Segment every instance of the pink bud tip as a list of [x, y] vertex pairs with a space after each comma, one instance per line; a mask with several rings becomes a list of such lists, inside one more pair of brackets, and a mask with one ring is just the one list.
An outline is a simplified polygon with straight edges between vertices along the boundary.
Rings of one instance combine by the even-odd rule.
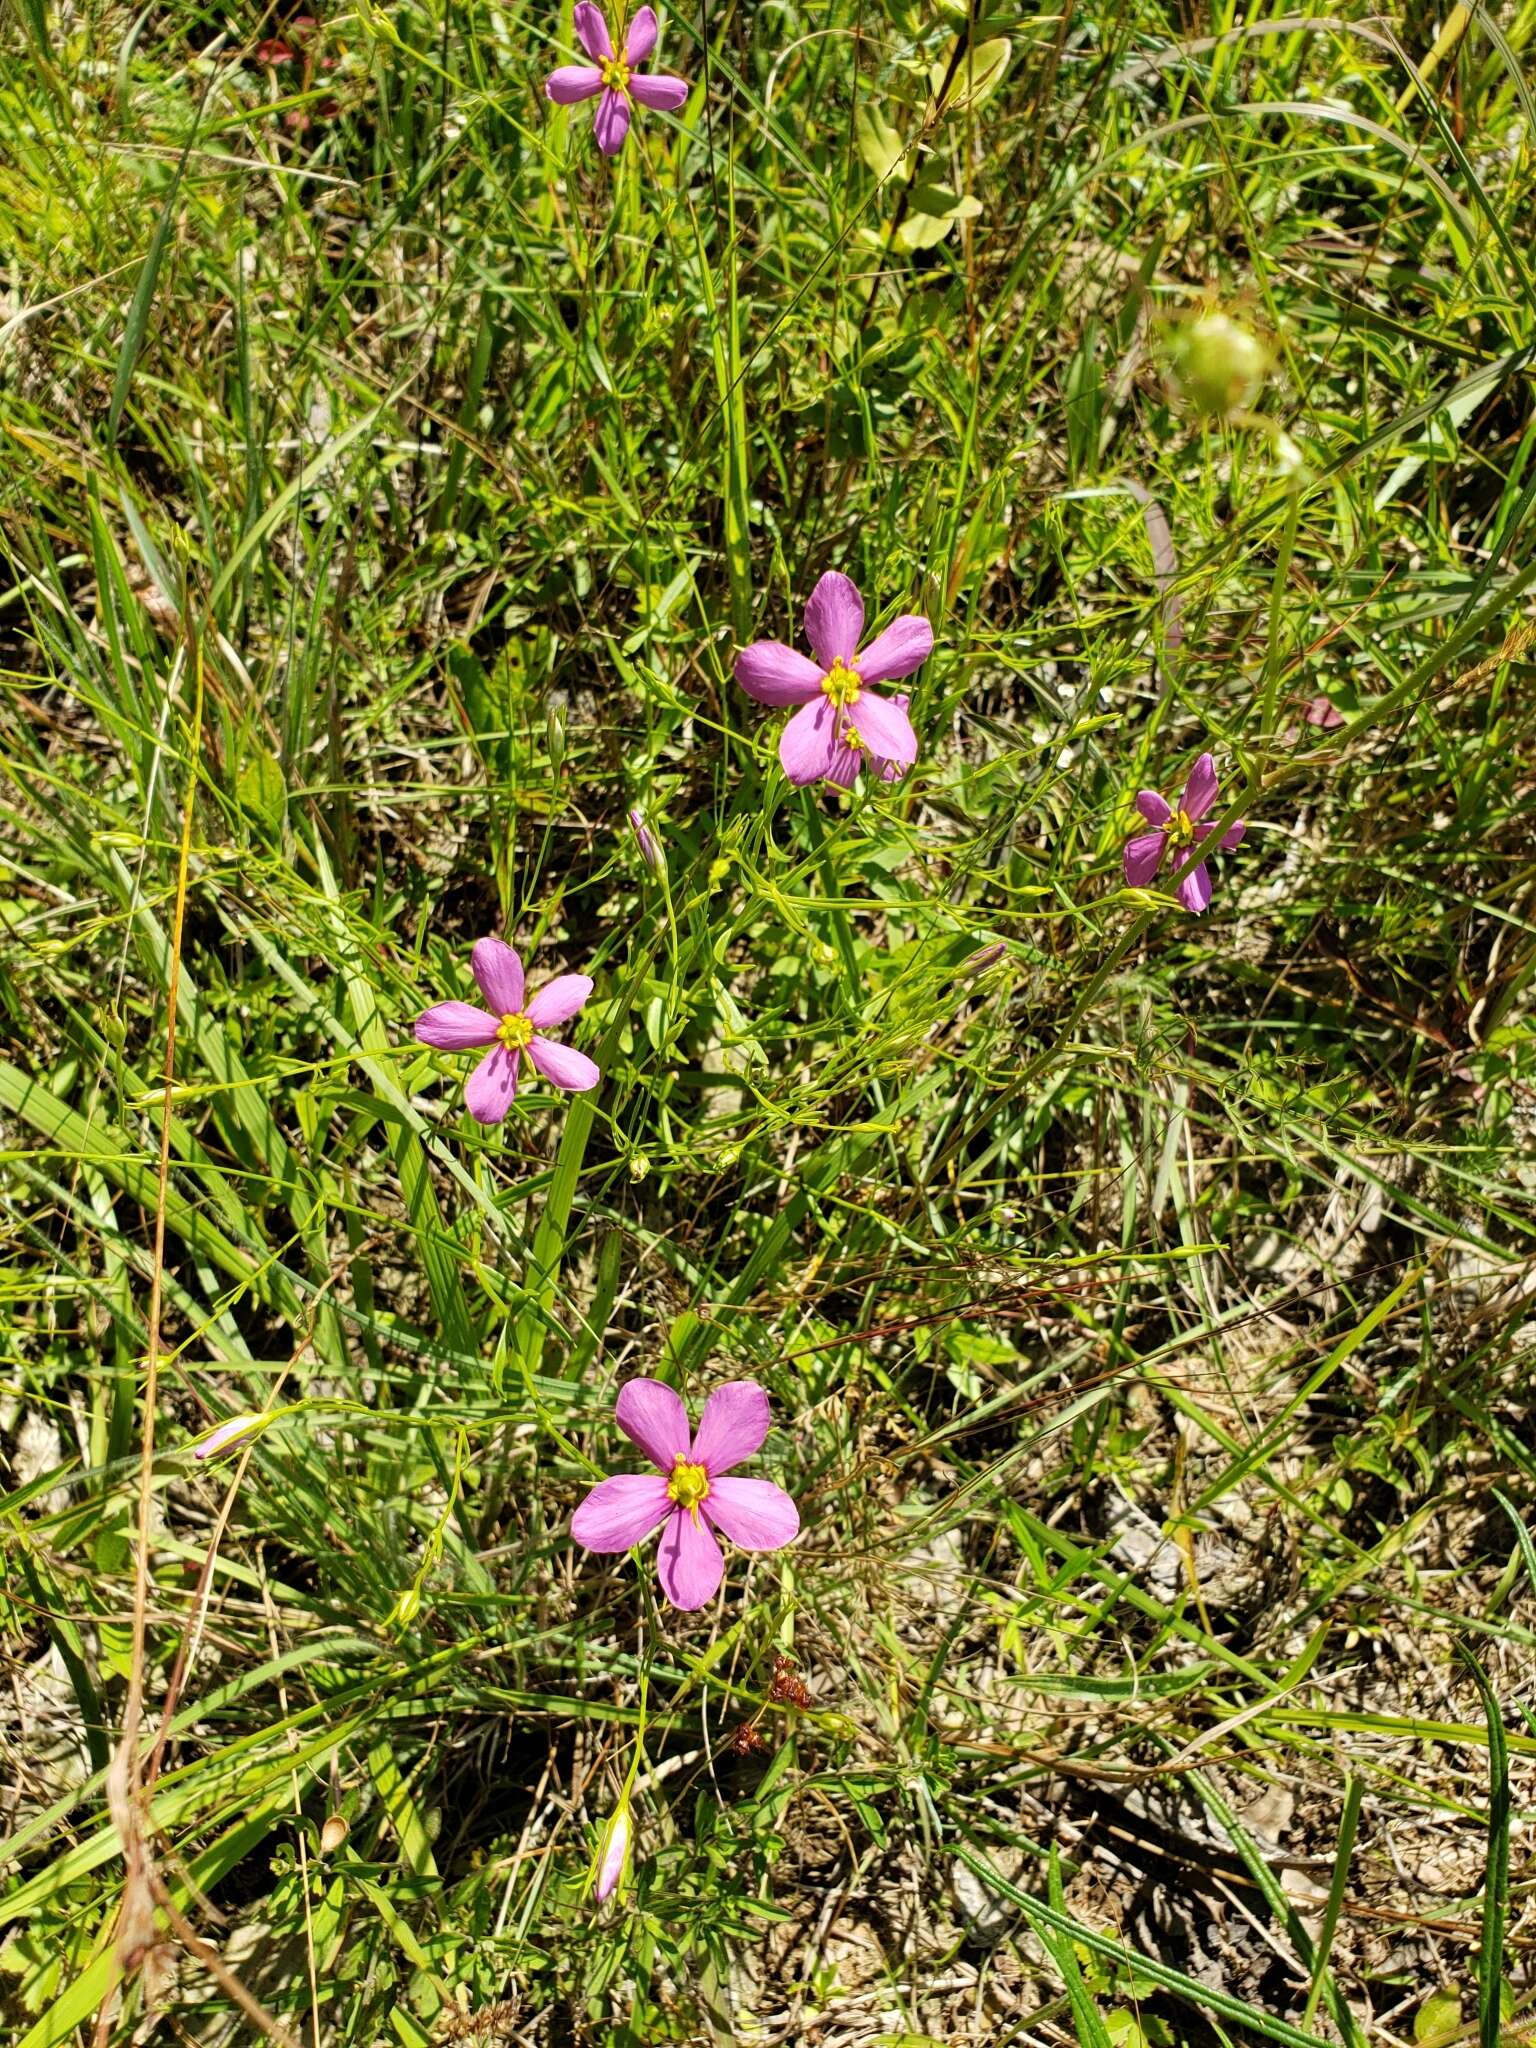
[[973, 976], [982, 972], [1003, 957], [1007, 950], [1006, 943], [999, 940], [979, 950], [967, 958], [959, 970], [962, 975]]
[[230, 1419], [220, 1425], [194, 1447], [194, 1457], [201, 1461], [217, 1455], [263, 1425], [266, 1418], [257, 1414], [244, 1414]]
[[594, 1898], [600, 1904], [611, 1895], [618, 1883], [629, 1855], [632, 1833], [629, 1804], [626, 1797], [606, 1823], [599, 1841]]
[[630, 810], [628, 817], [641, 853], [647, 865], [654, 871], [659, 871], [662, 865], [662, 855], [659, 845], [648, 826], [643, 812], [637, 808]]

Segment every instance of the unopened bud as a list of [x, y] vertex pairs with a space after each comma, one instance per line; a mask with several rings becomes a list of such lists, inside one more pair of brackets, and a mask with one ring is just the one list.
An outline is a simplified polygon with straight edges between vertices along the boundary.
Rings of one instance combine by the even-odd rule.
[[246, 1413], [229, 1419], [217, 1427], [205, 1438], [194, 1446], [194, 1457], [200, 1461], [213, 1457], [263, 1427], [268, 1419], [267, 1415]]
[[391, 1623], [400, 1626], [408, 1626], [418, 1613], [421, 1605], [421, 1593], [419, 1588], [413, 1585], [402, 1591], [394, 1604], [389, 1618]]
[[628, 1800], [625, 1796], [605, 1824], [599, 1836], [595, 1867], [594, 1898], [598, 1904], [607, 1899], [618, 1885], [629, 1857], [632, 1839], [632, 1824]]
[[1271, 347], [1263, 338], [1229, 314], [1212, 308], [1178, 322], [1167, 339], [1167, 356], [1171, 381], [1176, 398], [1198, 417], [1215, 420], [1250, 407], [1258, 396], [1273, 360]]
[[640, 851], [648, 867], [659, 873], [664, 865], [664, 858], [660, 846], [648, 826], [643, 812], [636, 807], [627, 814]]
[[1004, 956], [1007, 950], [1006, 942], [998, 941], [985, 946], [968, 957], [961, 965], [958, 971], [961, 976], [970, 977], [980, 974]]
[[562, 764], [565, 752], [566, 732], [566, 722], [564, 712], [559, 706], [550, 705], [546, 717], [547, 744], [552, 767], [558, 771]]
[[347, 1840], [350, 1831], [348, 1822], [344, 1816], [338, 1813], [330, 1813], [324, 1822], [320, 1837], [320, 1854], [330, 1856]]

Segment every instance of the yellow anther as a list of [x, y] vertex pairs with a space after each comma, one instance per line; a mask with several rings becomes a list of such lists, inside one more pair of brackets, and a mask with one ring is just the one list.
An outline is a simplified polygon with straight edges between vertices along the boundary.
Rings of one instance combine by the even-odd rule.
[[823, 677], [821, 687], [830, 702], [837, 708], [846, 708], [856, 700], [862, 686], [858, 672], [837, 659]]
[[534, 1033], [530, 1019], [523, 1013], [505, 1013], [502, 1018], [496, 1034], [498, 1043], [509, 1050], [520, 1050], [527, 1047]]
[[707, 1498], [710, 1491], [709, 1476], [706, 1468], [701, 1464], [689, 1463], [684, 1453], [679, 1452], [667, 1489], [669, 1498], [696, 1518], [699, 1505]]

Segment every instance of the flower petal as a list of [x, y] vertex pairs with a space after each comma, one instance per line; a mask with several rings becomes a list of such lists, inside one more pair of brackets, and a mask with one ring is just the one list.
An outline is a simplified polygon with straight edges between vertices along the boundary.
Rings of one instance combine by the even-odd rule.
[[754, 1455], [764, 1442], [770, 1424], [769, 1403], [765, 1389], [753, 1380], [732, 1381], [717, 1388], [707, 1399], [693, 1438], [690, 1461], [704, 1464], [712, 1479]]
[[748, 1551], [773, 1551], [791, 1542], [799, 1534], [800, 1518], [795, 1502], [782, 1489], [768, 1481], [728, 1477], [713, 1483], [702, 1510], [715, 1527], [737, 1546]]
[[1216, 800], [1219, 790], [1213, 755], [1207, 752], [1199, 757], [1190, 771], [1181, 800], [1181, 808], [1192, 821], [1198, 821], [1208, 814]]
[[825, 774], [824, 780], [842, 788], [852, 789], [866, 758], [863, 748], [856, 748], [840, 740], [834, 748], [832, 761]]
[[601, 1079], [601, 1071], [589, 1057], [574, 1049], [536, 1034], [528, 1044], [529, 1057], [536, 1070], [553, 1085], [569, 1092], [584, 1092], [596, 1086]]
[[629, 1474], [607, 1478], [592, 1488], [576, 1510], [571, 1523], [571, 1537], [588, 1550], [604, 1555], [627, 1551], [639, 1543], [665, 1520], [674, 1505], [669, 1497], [666, 1480], [656, 1474]]
[[697, 1610], [715, 1595], [723, 1578], [724, 1561], [716, 1538], [705, 1522], [679, 1507], [663, 1529], [658, 1549], [658, 1574], [665, 1597], [676, 1608], [685, 1611]]
[[[1246, 833], [1246, 821], [1240, 820], [1228, 828], [1219, 841], [1219, 849], [1224, 852], [1233, 850], [1242, 843]], [[1215, 827], [1208, 824], [1202, 824], [1195, 827], [1195, 837], [1202, 841], [1209, 838]]]
[[673, 111], [682, 106], [688, 98], [690, 87], [686, 81], [673, 75], [659, 73], [655, 74], [637, 74], [631, 77], [628, 90], [635, 101], [653, 110]]
[[536, 1029], [543, 1030], [567, 1020], [577, 1014], [591, 995], [594, 985], [592, 978], [586, 975], [562, 975], [544, 986], [527, 1002], [525, 1014]]
[[864, 607], [861, 595], [851, 579], [839, 572], [827, 571], [818, 581], [805, 606], [804, 631], [818, 662], [827, 670], [839, 659], [851, 667], [864, 620]]
[[791, 783], [801, 786], [813, 783], [829, 775], [837, 759], [839, 743], [838, 715], [824, 695], [800, 708], [787, 723], [780, 738], [779, 755], [785, 773]]
[[476, 941], [471, 956], [472, 972], [488, 1007], [499, 1017], [521, 1012], [524, 1001], [524, 972], [519, 956], [513, 948], [497, 938], [487, 937]]
[[925, 617], [910, 614], [897, 617], [856, 658], [856, 666], [863, 682], [870, 684], [899, 679], [913, 673], [932, 652], [934, 636], [931, 625]]
[[496, 1044], [477, 1065], [465, 1084], [465, 1102], [473, 1117], [483, 1124], [497, 1124], [505, 1118], [515, 1097], [519, 1058], [517, 1051]]
[[573, 12], [573, 26], [578, 39], [589, 56], [598, 61], [611, 58], [614, 54], [610, 33], [602, 10], [590, 0], [577, 0]]
[[486, 1046], [495, 1042], [500, 1019], [464, 1002], [450, 1000], [438, 1003], [421, 1014], [414, 1028], [416, 1038], [424, 1044], [443, 1050], [461, 1051]]
[[577, 103], [593, 97], [602, 90], [602, 74], [596, 66], [571, 65], [557, 68], [545, 79], [546, 96], [556, 104], [565, 105]]
[[917, 740], [906, 710], [893, 702], [867, 689], [861, 689], [848, 708], [849, 719], [871, 752], [883, 761], [897, 763], [903, 768], [913, 765], [917, 755]]
[[629, 25], [625, 41], [624, 62], [632, 69], [644, 63], [654, 49], [658, 34], [658, 19], [653, 8], [647, 4], [638, 10]]
[[630, 125], [629, 101], [620, 93], [608, 88], [603, 94], [594, 117], [594, 133], [599, 149], [605, 154], [616, 155], [622, 147]]
[[690, 1447], [690, 1431], [685, 1405], [674, 1389], [652, 1378], [638, 1377], [626, 1382], [619, 1392], [615, 1407], [615, 1418], [620, 1428], [663, 1474], [671, 1475], [678, 1458], [687, 1459]]
[[777, 641], [758, 641], [739, 651], [735, 665], [736, 680], [756, 701], [775, 706], [799, 705], [813, 701], [820, 693], [823, 671], [795, 649]]
[[1136, 807], [1148, 824], [1157, 827], [1165, 826], [1172, 814], [1171, 807], [1158, 792], [1148, 789], [1139, 790], [1135, 798]]
[[1149, 885], [1160, 867], [1167, 844], [1166, 836], [1160, 831], [1134, 836], [1125, 846], [1123, 856], [1123, 869], [1126, 882], [1131, 886], [1144, 887]]
[[[907, 771], [906, 766], [896, 761], [884, 760], [877, 757], [871, 759], [871, 768], [883, 782], [895, 782], [902, 779]], [[902, 693], [892, 693], [889, 701], [894, 707], [906, 711], [910, 701], [909, 697]]]
[[1202, 862], [1177, 884], [1177, 893], [1186, 910], [1197, 915], [1203, 912], [1211, 901], [1212, 889], [1211, 880], [1207, 866]]

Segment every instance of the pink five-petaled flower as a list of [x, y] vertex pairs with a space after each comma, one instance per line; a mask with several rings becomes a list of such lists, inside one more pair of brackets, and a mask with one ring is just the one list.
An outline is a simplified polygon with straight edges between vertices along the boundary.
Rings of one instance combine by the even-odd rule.
[[545, 93], [555, 104], [570, 105], [602, 94], [594, 119], [594, 133], [600, 150], [612, 156], [622, 148], [631, 121], [631, 100], [649, 108], [670, 111], [683, 105], [690, 90], [685, 80], [668, 74], [639, 74], [635, 68], [649, 57], [657, 41], [658, 20], [651, 6], [640, 7], [629, 26], [622, 57], [616, 55], [605, 17], [593, 0], [577, 0], [573, 15], [574, 31], [593, 64], [559, 67], [546, 78]]
[[538, 1073], [561, 1090], [579, 1092], [593, 1088], [601, 1078], [599, 1067], [586, 1056], [541, 1034], [578, 1014], [595, 986], [588, 975], [560, 975], [525, 1003], [523, 966], [516, 951], [500, 940], [488, 936], [475, 942], [471, 957], [472, 971], [488, 1010], [450, 999], [430, 1007], [416, 1021], [415, 1036], [419, 1041], [440, 1050], [459, 1051], [489, 1048], [466, 1082], [465, 1101], [472, 1115], [482, 1124], [500, 1123], [506, 1116], [515, 1096], [520, 1058], [524, 1050]]
[[769, 1428], [769, 1401], [763, 1388], [753, 1380], [730, 1382], [712, 1392], [691, 1438], [686, 1410], [678, 1393], [659, 1381], [636, 1377], [621, 1388], [614, 1411], [620, 1427], [657, 1467], [657, 1475], [619, 1475], [597, 1483], [576, 1511], [571, 1524], [573, 1539], [591, 1551], [608, 1555], [629, 1550], [662, 1525], [657, 1569], [665, 1598], [678, 1610], [693, 1611], [711, 1600], [723, 1578], [723, 1559], [716, 1532], [749, 1551], [773, 1551], [791, 1542], [800, 1530], [798, 1510], [788, 1495], [771, 1482], [724, 1476], [760, 1449]]
[[777, 707], [800, 706], [780, 736], [779, 751], [785, 774], [797, 786], [825, 780], [850, 788], [865, 760], [885, 780], [896, 780], [916, 760], [917, 744], [903, 696], [876, 696], [871, 685], [910, 676], [933, 651], [933, 630], [925, 617], [909, 614], [897, 617], [860, 653], [857, 647], [864, 625], [864, 605], [858, 589], [848, 577], [831, 570], [820, 578], [805, 608], [804, 626], [815, 660], [778, 641], [759, 641], [739, 651], [734, 668], [738, 683], [757, 701]]
[[[1133, 837], [1124, 848], [1123, 862], [1125, 881], [1132, 886], [1148, 886], [1156, 874], [1167, 851], [1171, 851], [1175, 868], [1182, 864], [1191, 848], [1208, 837], [1212, 827], [1203, 823], [1218, 800], [1219, 784], [1212, 754], [1202, 753], [1191, 769], [1176, 810], [1158, 792], [1140, 790], [1134, 801], [1143, 818], [1156, 829]], [[1176, 892], [1185, 908], [1193, 914], [1203, 913], [1211, 900], [1212, 884], [1204, 859], [1179, 881]], [[1221, 851], [1232, 851], [1243, 839], [1247, 823], [1241, 820], [1230, 827], [1219, 842]]]

